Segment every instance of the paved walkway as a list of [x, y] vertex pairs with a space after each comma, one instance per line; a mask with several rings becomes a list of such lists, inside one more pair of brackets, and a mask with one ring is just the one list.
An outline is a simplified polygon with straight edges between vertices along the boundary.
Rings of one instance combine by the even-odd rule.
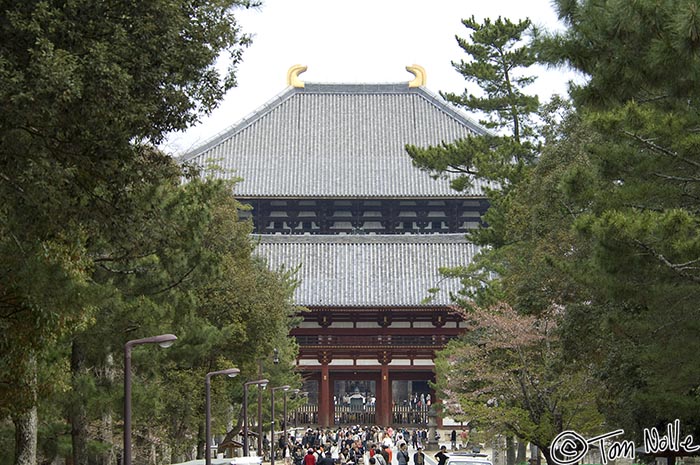
[[[437, 453], [437, 450], [424, 450], [426, 465], [436, 465], [436, 461], [433, 456]], [[229, 465], [236, 458], [227, 458], [219, 459], [213, 458], [211, 462], [214, 465]], [[205, 459], [201, 459], [199, 460], [194, 460], [172, 465], [205, 465]], [[415, 465], [413, 461], [413, 455], [418, 451], [409, 445], [408, 452], [409, 452], [410, 460], [409, 465]], [[394, 446], [392, 456], [392, 465], [398, 465], [397, 456], [397, 447]], [[369, 465], [369, 454], [366, 452], [364, 459], [364, 465]], [[284, 460], [276, 460], [274, 465], [284, 465]], [[262, 465], [270, 465], [270, 461], [264, 461]]]

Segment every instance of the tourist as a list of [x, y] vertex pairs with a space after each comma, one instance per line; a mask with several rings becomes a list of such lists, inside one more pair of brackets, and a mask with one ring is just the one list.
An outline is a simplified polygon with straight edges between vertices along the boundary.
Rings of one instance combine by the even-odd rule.
[[297, 445], [294, 449], [292, 456], [293, 461], [294, 465], [303, 465], [304, 459], [303, 449], [301, 445]]
[[[304, 458], [304, 464], [302, 465], [316, 465], [316, 458], [314, 454], [314, 450], [311, 448], [309, 448], [305, 457]], [[443, 465], [445, 464], [441, 464], [439, 465]]]
[[406, 443], [405, 442], [401, 442], [399, 446], [399, 449], [397, 453], [397, 459], [398, 465], [408, 465], [410, 458], [407, 450], [408, 448]]
[[332, 457], [331, 451], [327, 451], [321, 458], [317, 463], [317, 465], [334, 465], [334, 461]]
[[437, 460], [437, 465], [445, 465], [448, 459], [448, 457], [446, 453], [446, 446], [445, 445], [441, 446], [440, 451], [434, 456]]
[[420, 446], [417, 446], [417, 451], [414, 455], [413, 459], [414, 463], [414, 465], [425, 465], [425, 456], [422, 450], [422, 446], [418, 445]]
[[391, 450], [388, 445], [383, 444], [381, 450], [380, 455], [382, 455], [386, 464], [390, 465], [392, 463], [391, 460]]
[[376, 449], [375, 453], [371, 459], [370, 460], [370, 464], [372, 459], [374, 459], [375, 460], [377, 465], [388, 465], [388, 464], [385, 457], [381, 452], [379, 446], [377, 446]]

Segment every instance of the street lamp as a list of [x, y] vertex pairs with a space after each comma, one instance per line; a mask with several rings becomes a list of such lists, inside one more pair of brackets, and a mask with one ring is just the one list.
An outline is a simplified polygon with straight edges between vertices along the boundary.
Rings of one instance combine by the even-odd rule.
[[[257, 401], [257, 421], [258, 427], [257, 448], [260, 452], [263, 448], [262, 407], [262, 395], [259, 394]], [[273, 364], [277, 365], [280, 361], [279, 354], [279, 349], [275, 348], [273, 350]], [[264, 359], [260, 359], [258, 363], [258, 377], [261, 378], [263, 377], [263, 363]]]
[[285, 447], [283, 449], [283, 458], [286, 458], [287, 449], [288, 443], [289, 437], [288, 439], [287, 425], [288, 421], [287, 406], [287, 392], [290, 392], [295, 395], [300, 395], [300, 389], [293, 389], [290, 391], [284, 390], [283, 415], [283, 427], [284, 443]]
[[[295, 391], [296, 397], [303, 397], [308, 396], [308, 392], [306, 391], [301, 391], [298, 389], [293, 390]], [[298, 425], [297, 424], [297, 415], [295, 415], [295, 419], [294, 423], [295, 429]], [[285, 426], [285, 430], [286, 432], [286, 428]], [[286, 404], [285, 407], [286, 409]]]
[[247, 387], [250, 385], [258, 385], [264, 389], [270, 381], [266, 379], [261, 379], [259, 380], [251, 381], [244, 383], [243, 388], [243, 434], [243, 448], [244, 456], [248, 456], [249, 452], [248, 443], [248, 431], [247, 408]]
[[205, 461], [206, 465], [211, 465], [211, 453], [210, 449], [211, 427], [210, 396], [210, 380], [212, 376], [219, 375], [226, 375], [232, 378], [236, 376], [240, 373], [240, 370], [236, 368], [231, 368], [223, 370], [207, 373], [205, 379], [205, 423], [205, 439], [206, 443], [205, 448]]
[[[271, 389], [271, 440], [271, 456], [270, 461], [271, 465], [274, 465], [274, 441], [275, 429], [274, 425], [275, 421], [275, 398], [274, 393], [276, 390], [280, 390], [284, 391], [285, 395], [285, 407], [286, 405], [286, 392], [290, 389], [290, 385], [282, 385], [284, 386], [275, 387]], [[286, 408], [285, 413], [286, 415]]]
[[170, 333], [161, 335], [134, 340], [128, 341], [125, 345], [124, 372], [124, 437], [123, 441], [124, 449], [124, 465], [131, 465], [131, 370], [131, 350], [135, 345], [150, 344], [158, 344], [164, 348], [170, 347], [178, 337]]

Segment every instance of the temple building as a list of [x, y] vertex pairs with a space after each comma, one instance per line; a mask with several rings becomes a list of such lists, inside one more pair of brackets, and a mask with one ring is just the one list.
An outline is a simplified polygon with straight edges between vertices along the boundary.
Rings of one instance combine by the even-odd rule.
[[485, 132], [468, 116], [425, 87], [425, 71], [417, 65], [406, 67], [415, 77], [409, 82], [382, 84], [332, 84], [303, 82], [299, 75], [307, 68], [296, 65], [289, 70], [287, 89], [228, 130], [186, 155], [183, 160], [204, 166], [212, 162], [222, 169], [216, 175], [243, 179], [235, 186], [235, 197], [253, 207], [249, 214], [260, 242], [257, 251], [273, 269], [295, 269], [300, 283], [295, 295], [296, 303], [307, 308], [300, 325], [291, 332], [301, 347], [297, 363], [311, 397], [303, 422], [323, 426], [347, 423], [393, 425], [425, 424], [428, 404], [438, 401], [429, 383], [434, 380], [434, 354], [460, 333], [463, 325], [451, 302], [450, 293], [459, 291], [459, 284], [441, 277], [439, 267], [467, 266], [479, 249], [465, 240], [464, 231], [478, 226], [488, 205], [482, 186], [477, 180], [471, 192], [455, 192], [446, 179], [436, 179], [413, 166], [405, 145], [432, 146]]

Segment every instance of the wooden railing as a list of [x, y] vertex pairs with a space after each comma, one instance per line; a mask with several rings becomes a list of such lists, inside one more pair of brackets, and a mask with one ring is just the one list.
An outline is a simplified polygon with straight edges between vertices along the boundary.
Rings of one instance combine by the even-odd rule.
[[376, 413], [375, 406], [371, 405], [353, 406], [340, 406], [336, 405], [334, 409], [334, 421], [336, 425], [348, 425], [352, 424], [359, 425], [371, 425], [376, 424]]
[[[376, 406], [368, 405], [359, 408], [351, 406], [334, 406], [334, 425], [372, 425], [376, 424]], [[426, 426], [428, 422], [428, 410], [427, 406], [419, 407], [413, 407], [409, 405], [395, 405], [392, 409], [392, 422], [394, 426]], [[314, 404], [308, 404], [298, 408], [288, 414], [288, 422], [295, 427], [299, 427], [307, 425], [318, 425], [318, 406]]]
[[415, 407], [408, 405], [395, 405], [392, 409], [392, 420], [395, 425], [412, 425], [417, 426], [419, 425], [426, 426], [428, 422], [428, 413], [429, 409], [427, 406]]
[[297, 427], [308, 425], [318, 425], [318, 406], [315, 404], [307, 404], [288, 412], [288, 424]]
[[364, 346], [406, 346], [443, 347], [455, 336], [447, 335], [385, 335], [381, 336], [331, 335], [297, 335], [296, 340], [300, 346], [343, 346], [350, 345], [355, 346], [359, 345]]

